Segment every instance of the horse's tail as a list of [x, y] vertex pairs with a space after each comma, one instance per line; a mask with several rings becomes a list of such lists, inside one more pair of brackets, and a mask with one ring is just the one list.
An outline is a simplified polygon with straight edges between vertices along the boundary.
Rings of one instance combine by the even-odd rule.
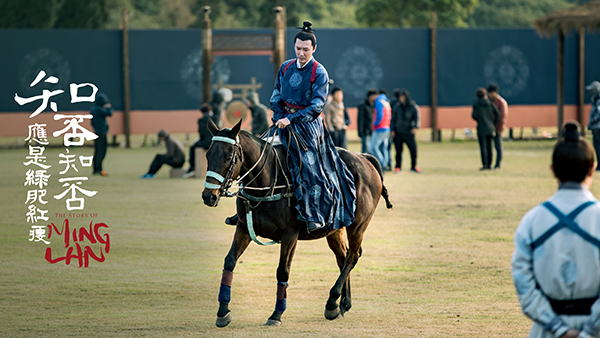
[[364, 153], [360, 154], [362, 155], [374, 166], [378, 173], [381, 179], [382, 185], [382, 190], [381, 194], [384, 199], [386, 203], [386, 207], [390, 210], [393, 206], [389, 199], [389, 195], [387, 189], [383, 183], [383, 171], [380, 163], [377, 159], [377, 158], [370, 154]]

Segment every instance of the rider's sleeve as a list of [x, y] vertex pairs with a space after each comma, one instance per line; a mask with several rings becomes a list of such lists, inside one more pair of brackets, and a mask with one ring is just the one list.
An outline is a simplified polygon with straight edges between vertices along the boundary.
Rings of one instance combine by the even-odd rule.
[[272, 122], [274, 123], [280, 119], [285, 118], [285, 112], [281, 104], [282, 99], [281, 96], [281, 81], [283, 74], [283, 69], [285, 63], [280, 67], [279, 73], [278, 72], [274, 88], [272, 95], [270, 99], [271, 109], [273, 113]]
[[286, 116], [292, 122], [298, 121], [307, 122], [311, 122], [319, 116], [322, 112], [326, 101], [329, 85], [329, 78], [326, 70], [320, 63], [317, 68], [316, 77], [314, 82], [312, 85], [312, 94], [310, 100], [310, 104], [307, 108], [300, 110], [293, 114]]

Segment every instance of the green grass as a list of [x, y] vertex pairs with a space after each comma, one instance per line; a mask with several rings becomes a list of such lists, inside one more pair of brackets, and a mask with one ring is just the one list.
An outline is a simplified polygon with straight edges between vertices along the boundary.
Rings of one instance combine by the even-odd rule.
[[[218, 208], [208, 208], [201, 202], [202, 180], [168, 179], [168, 168], [163, 168], [154, 180], [139, 180], [158, 149], [149, 147], [133, 149], [110, 148], [104, 165], [109, 177], [91, 177], [82, 187], [99, 191], [97, 196], [86, 199], [85, 213], [98, 213], [95, 221], [108, 223], [111, 247], [104, 263], [91, 261], [89, 268], [77, 268], [77, 262], [50, 264], [44, 260], [45, 244], [29, 242], [25, 200], [27, 188], [23, 186], [26, 168], [22, 163], [28, 151], [24, 148], [0, 150], [0, 221], [0, 337], [332, 337], [513, 337], [526, 335], [531, 323], [520, 312], [510, 273], [513, 233], [523, 213], [552, 194], [557, 188], [548, 168], [553, 141], [505, 142], [505, 160], [501, 171], [480, 172], [478, 145], [474, 142], [419, 143], [419, 164], [424, 174], [386, 174], [385, 179], [395, 209], [389, 210], [381, 203], [365, 236], [363, 255], [352, 275], [353, 307], [344, 319], [330, 322], [323, 317], [325, 302], [338, 273], [334, 257], [323, 240], [299, 243], [291, 272], [287, 309], [281, 327], [269, 328], [262, 326], [274, 308], [276, 287], [275, 271], [280, 247], [262, 247], [252, 244], [241, 258], [235, 271], [231, 305], [233, 321], [227, 328], [217, 329], [215, 325], [218, 291], [223, 261], [235, 230], [222, 222], [235, 208], [231, 199], [222, 200]], [[64, 148], [49, 148], [46, 153], [53, 164], [48, 196], [60, 193], [58, 155]], [[49, 197], [50, 222], [63, 223], [53, 213], [67, 213], [63, 202]], [[92, 218], [71, 219], [72, 228], [86, 226]], [[51, 239], [53, 252], [65, 254], [64, 245]], [[75, 153], [89, 155], [93, 150], [89, 148], [74, 148]], [[598, 195], [600, 188], [595, 182], [591, 191]], [[351, 150], [358, 150], [358, 144], [351, 143]]]

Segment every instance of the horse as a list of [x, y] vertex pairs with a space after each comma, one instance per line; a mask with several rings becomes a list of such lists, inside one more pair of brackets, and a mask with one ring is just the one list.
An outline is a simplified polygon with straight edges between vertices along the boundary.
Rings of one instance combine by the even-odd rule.
[[[216, 207], [221, 196], [232, 197], [237, 196], [236, 204], [238, 219], [232, 244], [225, 258], [221, 281], [216, 326], [225, 327], [232, 321], [229, 307], [234, 269], [238, 260], [252, 240], [263, 245], [281, 243], [280, 256], [276, 274], [277, 280], [277, 293], [276, 308], [265, 324], [274, 326], [281, 325], [281, 317], [286, 308], [287, 288], [291, 265], [298, 240], [309, 240], [326, 238], [329, 247], [335, 255], [340, 274], [329, 294], [324, 315], [329, 321], [343, 316], [351, 307], [350, 273], [362, 254], [362, 243], [363, 237], [377, 207], [380, 197], [384, 197], [388, 209], [393, 208], [384, 184], [381, 166], [375, 157], [367, 154], [361, 154], [337, 148], [339, 154], [353, 175], [356, 192], [355, 222], [343, 229], [321, 229], [308, 233], [305, 222], [297, 219], [296, 200], [293, 193], [290, 170], [287, 165], [285, 150], [241, 130], [241, 121], [230, 129], [220, 129], [209, 119], [208, 128], [213, 135], [212, 143], [206, 154], [208, 170], [202, 195], [205, 206]], [[241, 183], [241, 189], [235, 193], [228, 192], [232, 185]], [[265, 244], [258, 239], [256, 235], [273, 240]], [[348, 247], [344, 240], [344, 231], [347, 235]]]

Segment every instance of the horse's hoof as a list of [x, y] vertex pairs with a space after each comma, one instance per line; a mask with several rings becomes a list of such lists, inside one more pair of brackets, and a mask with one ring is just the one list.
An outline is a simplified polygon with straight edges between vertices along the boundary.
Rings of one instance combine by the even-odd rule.
[[217, 317], [216, 324], [217, 327], [226, 327], [231, 321], [231, 312], [228, 312], [225, 316], [221, 317]]
[[266, 326], [279, 326], [283, 323], [282, 322], [278, 320], [268, 319], [268, 321], [263, 325]]
[[343, 316], [340, 311], [339, 307], [335, 308], [337, 309], [331, 310], [326, 309], [324, 314], [327, 319], [330, 320], [334, 320], [343, 317]]

